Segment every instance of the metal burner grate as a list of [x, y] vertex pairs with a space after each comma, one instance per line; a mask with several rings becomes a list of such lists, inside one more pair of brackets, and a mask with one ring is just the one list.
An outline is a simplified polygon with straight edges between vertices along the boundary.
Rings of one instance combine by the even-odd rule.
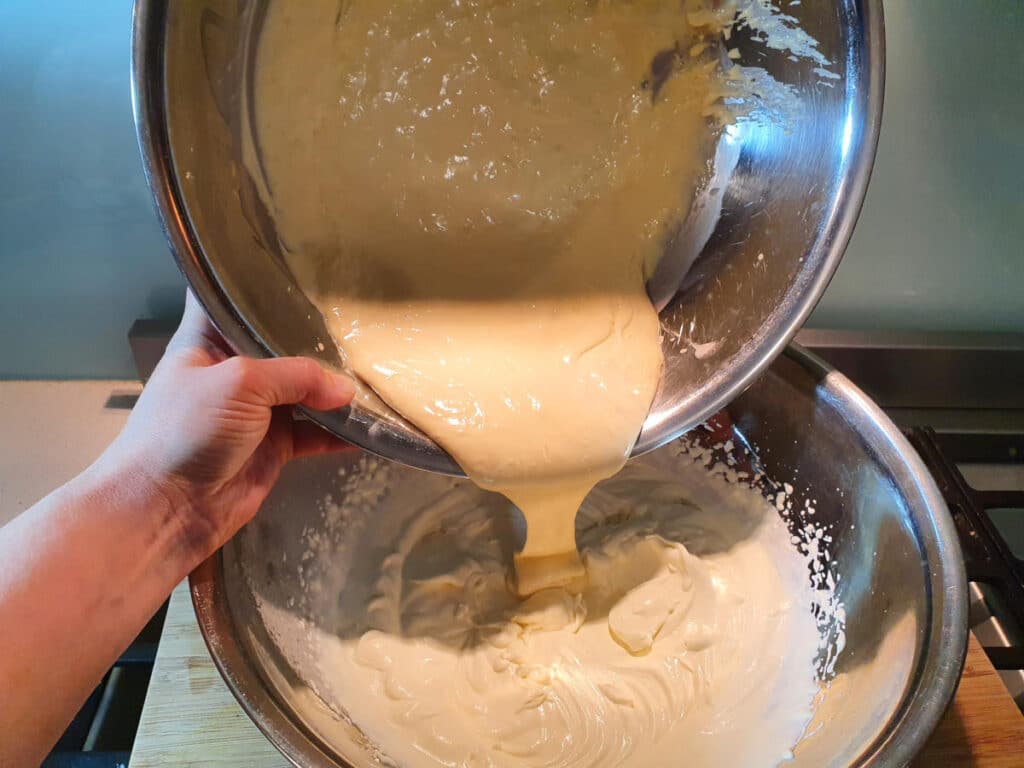
[[1015, 435], [939, 434], [929, 428], [913, 428], [906, 431], [907, 437], [923, 459], [944, 497], [957, 527], [971, 589], [971, 624], [994, 666], [1000, 673], [1020, 707], [1024, 710], [1024, 563], [1011, 550], [1005, 538], [991, 518], [991, 510], [1015, 510], [1017, 514], [1024, 514], [1024, 491], [1006, 490], [978, 490], [967, 482], [956, 463], [1006, 461], [1019, 462], [1022, 456], [1020, 445], [1024, 438]]

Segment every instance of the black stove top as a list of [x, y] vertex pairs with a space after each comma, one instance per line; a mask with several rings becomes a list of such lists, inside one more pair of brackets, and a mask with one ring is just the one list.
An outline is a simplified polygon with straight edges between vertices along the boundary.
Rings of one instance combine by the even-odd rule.
[[957, 527], [971, 593], [970, 625], [1019, 706], [1024, 712], [1024, 562], [1014, 554], [1005, 534], [991, 517], [995, 510], [1019, 516], [1024, 515], [1024, 491], [999, 489], [980, 490], [970, 486], [957, 465], [1010, 463], [1024, 468], [1022, 463], [1024, 435], [940, 434], [929, 428], [912, 428], [906, 431], [908, 439], [921, 456], [941, 491]]

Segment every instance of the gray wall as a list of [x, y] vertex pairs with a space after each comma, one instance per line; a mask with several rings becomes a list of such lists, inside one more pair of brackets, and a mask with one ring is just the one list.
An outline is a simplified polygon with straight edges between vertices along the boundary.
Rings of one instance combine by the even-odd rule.
[[[132, 125], [128, 84], [130, 3], [125, 0], [1, 0], [0, 13], [0, 377], [133, 377], [126, 333], [135, 317], [171, 316], [180, 309], [182, 283], [162, 240], [142, 177]], [[887, 7], [889, 73], [884, 126], [875, 172], [861, 221], [841, 268], [811, 323], [817, 326], [961, 330], [1024, 330], [1024, 52], [1024, 4], [1015, 0], [889, 0]]]
[[883, 126], [872, 180], [858, 226], [840, 268], [811, 323], [823, 327], [1024, 331], [1024, 3], [1019, 0], [888, 0], [885, 4], [887, 35], [887, 75]]
[[141, 170], [132, 121], [129, 91], [130, 2], [109, 0], [0, 0], [0, 317], [0, 377], [135, 377], [125, 335], [134, 318], [174, 312], [182, 297], [182, 281], [166, 250]]

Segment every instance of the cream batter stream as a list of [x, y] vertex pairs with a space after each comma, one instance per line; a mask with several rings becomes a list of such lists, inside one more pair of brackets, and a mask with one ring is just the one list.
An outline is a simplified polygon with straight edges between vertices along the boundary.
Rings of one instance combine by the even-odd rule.
[[689, 59], [712, 17], [697, 0], [611, 0], [576, 2], [473, 0], [308, 0], [270, 4], [261, 39], [255, 101], [256, 135], [279, 233], [299, 282], [321, 307], [347, 364], [387, 402], [449, 451], [477, 484], [510, 497], [527, 518], [527, 541], [517, 557], [518, 588], [523, 595], [582, 576], [573, 525], [577, 508], [594, 483], [623, 467], [657, 388], [662, 360], [658, 318], [643, 288], [672, 227], [687, 210], [695, 181], [711, 153], [717, 62]]
[[[345, 513], [344, 531], [353, 547], [316, 553], [346, 578], [326, 573], [314, 593], [327, 596], [325, 618], [303, 624], [301, 639], [277, 638], [332, 710], [346, 713], [391, 760], [409, 767], [773, 765], [784, 759], [811, 717], [817, 641], [805, 563], [790, 546], [785, 526], [755, 490], [738, 485], [708, 485], [703, 466], [679, 471], [676, 446], [631, 465], [587, 496], [596, 483], [622, 470], [656, 392], [662, 361], [658, 318], [643, 288], [672, 229], [684, 215], [713, 146], [721, 71], [709, 45], [718, 17], [710, 0], [516, 0], [307, 0], [269, 3], [260, 45], [254, 107], [255, 134], [271, 206], [290, 267], [323, 311], [346, 363], [387, 402], [452, 453], [476, 485], [373, 463], [366, 488], [348, 487], [346, 499], [372, 499], [361, 516]], [[289, 627], [288, 612], [266, 604], [267, 627]], [[526, 541], [508, 502], [479, 488], [499, 491], [524, 513]]]

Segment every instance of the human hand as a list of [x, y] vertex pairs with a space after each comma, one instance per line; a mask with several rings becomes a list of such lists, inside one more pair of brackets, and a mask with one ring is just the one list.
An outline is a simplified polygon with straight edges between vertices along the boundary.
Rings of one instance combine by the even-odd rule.
[[114, 661], [179, 581], [252, 517], [275, 482], [284, 464], [296, 456], [341, 449], [347, 446], [311, 423], [292, 421], [289, 405], [300, 404], [323, 411], [349, 404], [355, 391], [352, 382], [303, 357], [257, 360], [235, 357], [189, 294], [183, 321], [120, 435], [97, 462], [0, 529], [0, 651], [0, 687], [7, 697], [0, 707], [0, 734], [19, 734], [15, 739], [0, 737], [0, 765], [37, 765]]
[[293, 420], [290, 405], [300, 404], [321, 411], [346, 406], [354, 396], [354, 384], [346, 377], [328, 372], [312, 359], [299, 357], [259, 360], [234, 356], [189, 291], [183, 319], [133, 411], [124, 430], [100, 461], [122, 473], [125, 469], [166, 502], [196, 558], [206, 557], [251, 519], [275, 483], [285, 463], [296, 457], [345, 449], [350, 447], [313, 423]]

